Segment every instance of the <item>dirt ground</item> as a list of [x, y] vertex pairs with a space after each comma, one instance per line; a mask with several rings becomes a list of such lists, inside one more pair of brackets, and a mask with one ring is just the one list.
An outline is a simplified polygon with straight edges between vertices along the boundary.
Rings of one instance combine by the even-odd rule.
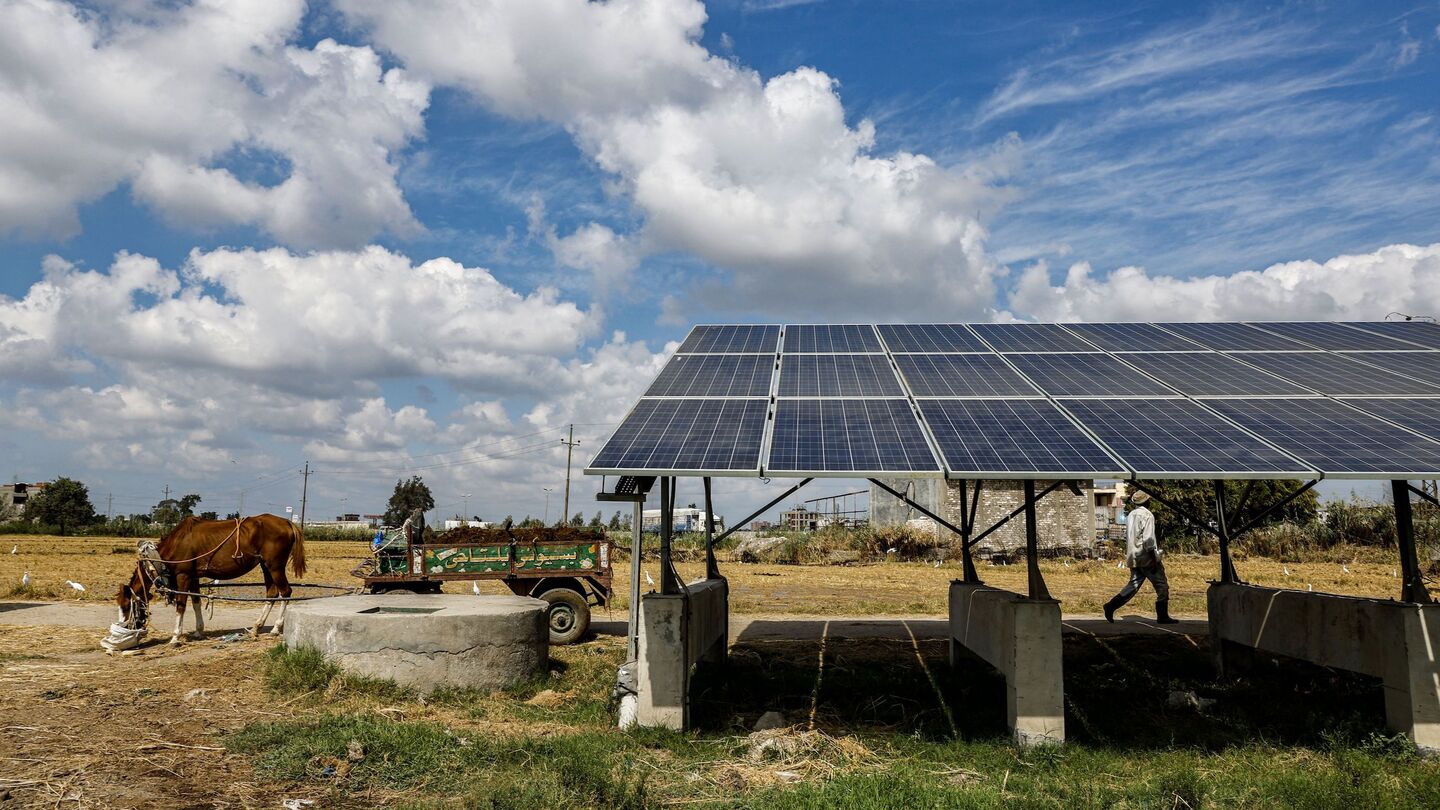
[[[731, 608], [734, 613], [884, 615], [945, 614], [948, 582], [961, 576], [959, 563], [896, 562], [840, 566], [757, 565], [722, 561], [721, 567], [731, 586]], [[108, 602], [134, 567], [135, 541], [123, 538], [69, 538], [17, 536], [0, 539], [0, 596]], [[1373, 597], [1398, 597], [1397, 565], [1371, 553], [1369, 562], [1283, 563], [1258, 557], [1236, 562], [1241, 578], [1255, 584]], [[1093, 614], [1123, 585], [1127, 574], [1113, 562], [1056, 560], [1043, 560], [1041, 567], [1049, 588], [1067, 613]], [[1218, 575], [1218, 557], [1171, 555], [1165, 559], [1172, 591], [1172, 613], [1195, 615], [1204, 614], [1206, 585]], [[309, 570], [305, 582], [346, 585], [359, 584], [350, 572], [369, 551], [364, 542], [310, 542], [306, 548]], [[1025, 565], [980, 565], [980, 575], [985, 581], [1010, 590], [1025, 590]], [[617, 561], [615, 581], [616, 598], [609, 617], [620, 618], [618, 611], [628, 605], [628, 562]], [[1147, 586], [1130, 606], [1135, 612], [1153, 609], [1153, 594]], [[678, 565], [686, 579], [701, 576], [704, 567], [696, 562]], [[647, 560], [641, 582], [659, 581], [659, 565]], [[501, 584], [483, 583], [482, 591], [506, 593]], [[18, 586], [27, 570], [32, 578], [28, 590]], [[66, 579], [85, 585], [83, 594], [66, 585]], [[18, 553], [10, 554], [2, 547], [7, 540]], [[258, 572], [245, 579], [259, 581]]]

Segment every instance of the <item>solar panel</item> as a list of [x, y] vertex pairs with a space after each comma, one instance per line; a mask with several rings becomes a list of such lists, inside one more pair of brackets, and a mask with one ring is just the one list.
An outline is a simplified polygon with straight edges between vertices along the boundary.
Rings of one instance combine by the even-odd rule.
[[1161, 396], [1174, 395], [1174, 392], [1106, 354], [1017, 354], [1007, 358], [1044, 391], [1053, 396], [1133, 396], [1140, 395]]
[[1340, 323], [1324, 322], [1266, 322], [1253, 325], [1271, 332], [1306, 343], [1317, 348], [1335, 351], [1372, 349], [1376, 350], [1416, 348], [1383, 336], [1348, 327]]
[[773, 355], [760, 355], [699, 354], [699, 355], [674, 355], [646, 392], [646, 397], [768, 397], [775, 362]]
[[1344, 399], [1345, 403], [1430, 437], [1440, 439], [1440, 399], [1422, 398], [1411, 399], [1397, 398], [1369, 399]]
[[1064, 400], [1061, 404], [1141, 477], [1198, 477], [1249, 474], [1268, 476], [1290, 475], [1303, 478], [1311, 473], [1306, 467], [1189, 400], [1092, 400]]
[[1127, 471], [1047, 400], [952, 399], [920, 401], [920, 409], [940, 449], [948, 470], [960, 477], [993, 476], [998, 473], [1026, 473], [1065, 477], [1126, 476]]
[[885, 354], [784, 354], [782, 359], [778, 392], [781, 397], [901, 397], [905, 394]]
[[1216, 400], [1211, 404], [1229, 418], [1318, 468], [1328, 476], [1372, 478], [1440, 477], [1440, 443], [1422, 438], [1334, 400], [1316, 399]]
[[760, 454], [768, 409], [768, 399], [650, 399], [642, 398], [592, 461], [589, 469], [596, 473], [639, 473], [671, 470], [759, 472]]
[[989, 348], [962, 324], [931, 324], [927, 325], [883, 324], [877, 327], [888, 349], [895, 353], [920, 352], [990, 352]]
[[689, 353], [705, 354], [714, 353], [774, 353], [779, 340], [779, 327], [774, 325], [696, 325], [677, 351], [682, 354]]
[[1040, 396], [1039, 391], [999, 357], [993, 354], [899, 354], [894, 357], [912, 394], [917, 397], [979, 397]]
[[792, 325], [786, 327], [784, 351], [788, 353], [836, 353], [881, 352], [882, 348], [873, 326], [866, 324], [837, 324], [833, 325]]
[[1072, 352], [1097, 351], [1095, 347], [1055, 324], [1031, 324], [1025, 323], [1005, 324], [984, 323], [971, 325], [974, 330], [998, 352]]
[[921, 427], [906, 400], [782, 399], [777, 404], [767, 472], [875, 474], [910, 473], [940, 473], [940, 466], [926, 440]]
[[1311, 348], [1306, 344], [1292, 340], [1239, 323], [1224, 323], [1202, 322], [1198, 323], [1162, 323], [1157, 326], [1191, 340], [1211, 349], [1230, 351], [1269, 351], [1302, 350]]
[[1187, 395], [1195, 396], [1280, 395], [1302, 396], [1307, 393], [1306, 389], [1246, 365], [1228, 356], [1207, 352], [1194, 353], [1173, 353], [1125, 354], [1125, 360]]
[[1296, 353], [1253, 353], [1244, 355], [1241, 359], [1313, 390], [1329, 395], [1367, 395], [1376, 396], [1397, 395], [1440, 394], [1440, 387], [1406, 378], [1350, 359], [1346, 356], [1320, 352]]
[[1064, 325], [1066, 329], [1077, 333], [1086, 340], [1103, 349], [1118, 352], [1193, 351], [1203, 348], [1195, 343], [1165, 331], [1152, 324], [1140, 323], [1076, 323]]
[[1440, 349], [1440, 326], [1434, 323], [1421, 321], [1384, 321], [1382, 322], [1365, 322], [1345, 323], [1347, 327], [1357, 328], [1416, 344], [1431, 349]]
[[1416, 378], [1440, 386], [1440, 352], [1424, 351], [1416, 352], [1361, 352], [1347, 353], [1345, 357], [1378, 365], [1389, 371]]

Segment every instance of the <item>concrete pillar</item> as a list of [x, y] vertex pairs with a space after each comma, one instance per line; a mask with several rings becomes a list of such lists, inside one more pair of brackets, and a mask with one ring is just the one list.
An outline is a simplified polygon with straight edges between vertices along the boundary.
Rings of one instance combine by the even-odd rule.
[[967, 651], [991, 665], [1005, 677], [1007, 688], [1007, 721], [1017, 744], [1024, 746], [1064, 742], [1063, 663], [1059, 601], [1051, 599], [1034, 599], [981, 584], [956, 581], [950, 587], [950, 636], [952, 665]]
[[1440, 606], [1269, 588], [1240, 584], [1213, 583], [1207, 594], [1212, 638], [1224, 672], [1226, 648], [1242, 647], [1372, 676], [1382, 680], [1388, 727], [1405, 734], [1425, 753], [1440, 753]]
[[678, 594], [649, 593], [641, 597], [639, 655], [636, 664], [636, 724], [682, 730], [689, 727], [689, 686], [691, 667], [700, 664], [721, 664], [726, 660], [728, 651], [728, 583], [723, 579], [708, 579], [690, 583]]

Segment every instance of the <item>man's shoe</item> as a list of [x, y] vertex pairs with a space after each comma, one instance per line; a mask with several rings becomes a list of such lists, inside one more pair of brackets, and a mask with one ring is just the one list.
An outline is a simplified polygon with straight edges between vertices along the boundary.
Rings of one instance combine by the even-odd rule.
[[1111, 603], [1107, 603], [1103, 606], [1103, 610], [1106, 621], [1110, 623], [1114, 623], [1114, 617], [1115, 607], [1113, 607]]
[[1157, 612], [1157, 624], [1178, 624], [1179, 621], [1170, 617], [1168, 613], [1168, 601], [1157, 602], [1156, 608]]

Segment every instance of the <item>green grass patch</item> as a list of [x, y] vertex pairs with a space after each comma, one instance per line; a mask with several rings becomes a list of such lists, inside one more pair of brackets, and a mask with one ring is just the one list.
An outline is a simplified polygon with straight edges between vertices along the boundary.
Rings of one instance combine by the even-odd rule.
[[282, 644], [269, 649], [264, 660], [264, 675], [267, 687], [278, 694], [300, 694], [312, 692], [323, 692], [329, 697], [362, 697], [387, 702], [410, 700], [416, 697], [414, 690], [399, 686], [392, 680], [360, 677], [346, 674], [336, 665], [328, 660], [318, 651], [311, 648], [290, 648]]

